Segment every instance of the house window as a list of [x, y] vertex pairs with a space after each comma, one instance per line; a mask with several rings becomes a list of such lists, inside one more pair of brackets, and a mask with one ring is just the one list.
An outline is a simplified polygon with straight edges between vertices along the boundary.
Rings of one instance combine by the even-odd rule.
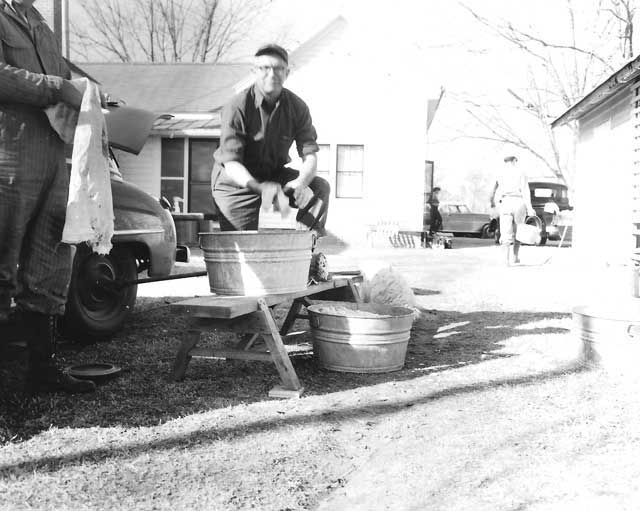
[[184, 179], [185, 175], [185, 139], [181, 138], [163, 138], [161, 142], [161, 195], [169, 200], [176, 211], [186, 211], [184, 202], [185, 194], [185, 183]]
[[171, 203], [176, 211], [185, 212], [192, 212], [213, 213], [214, 209], [211, 193], [211, 173], [213, 165], [213, 155], [219, 144], [219, 140], [211, 138], [163, 138], [161, 145], [161, 195], [167, 198]]
[[330, 144], [318, 144], [319, 150], [317, 154], [317, 175], [329, 181], [330, 177]]
[[213, 166], [213, 155], [219, 144], [219, 139], [206, 139], [191, 139], [189, 142], [189, 198], [188, 211], [192, 212], [215, 213], [212, 196], [211, 187], [211, 173]]
[[337, 152], [336, 179], [336, 197], [341, 198], [363, 198], [364, 145], [337, 145]]

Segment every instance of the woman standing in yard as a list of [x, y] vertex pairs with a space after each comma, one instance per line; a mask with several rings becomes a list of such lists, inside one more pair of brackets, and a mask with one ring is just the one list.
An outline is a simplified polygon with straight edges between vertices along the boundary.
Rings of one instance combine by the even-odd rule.
[[519, 256], [520, 243], [516, 238], [516, 231], [519, 225], [524, 224], [527, 215], [531, 216], [535, 215], [531, 202], [528, 181], [525, 174], [517, 165], [517, 156], [506, 156], [504, 160], [504, 165], [496, 180], [490, 201], [491, 208], [496, 206], [495, 200], [498, 196], [498, 204], [500, 235], [500, 244], [503, 245], [506, 256], [507, 265], [520, 263]]

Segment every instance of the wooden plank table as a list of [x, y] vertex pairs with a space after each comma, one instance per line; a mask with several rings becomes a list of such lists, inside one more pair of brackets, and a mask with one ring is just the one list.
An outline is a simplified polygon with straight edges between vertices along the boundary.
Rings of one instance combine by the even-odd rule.
[[[303, 305], [309, 305], [313, 296], [335, 289], [348, 287], [357, 303], [361, 301], [356, 284], [361, 280], [362, 276], [336, 276], [329, 281], [311, 285], [299, 292], [267, 295], [257, 297], [237, 296], [221, 296], [213, 295], [194, 298], [171, 304], [172, 311], [189, 315], [189, 327], [187, 333], [178, 350], [172, 372], [172, 377], [176, 382], [184, 379], [187, 366], [191, 358], [218, 358], [247, 360], [270, 361], [275, 365], [282, 382], [270, 390], [269, 397], [299, 397], [304, 390], [293, 367], [283, 340], [287, 335], [296, 318], [307, 318], [299, 313]], [[251, 334], [241, 339], [234, 347], [223, 349], [197, 347], [202, 332], [228, 331], [240, 334]], [[282, 326], [278, 328], [272, 312], [272, 307], [289, 301], [293, 301]], [[264, 340], [267, 350], [258, 350], [253, 346], [260, 337]]]

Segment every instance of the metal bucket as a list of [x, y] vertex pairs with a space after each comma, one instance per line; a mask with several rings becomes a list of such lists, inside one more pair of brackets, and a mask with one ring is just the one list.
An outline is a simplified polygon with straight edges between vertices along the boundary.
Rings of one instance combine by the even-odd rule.
[[540, 233], [540, 229], [537, 225], [523, 224], [518, 224], [516, 228], [516, 232], [515, 236], [516, 240], [523, 244], [528, 245], [535, 245], [539, 244], [541, 240]]
[[307, 307], [313, 340], [314, 354], [322, 367], [334, 371], [360, 373], [379, 373], [399, 370], [403, 367], [413, 319], [413, 311], [405, 307], [399, 307], [369, 303], [361, 304], [346, 302], [324, 302]]
[[201, 247], [203, 251], [211, 291], [219, 295], [234, 295], [255, 296], [303, 291], [307, 287], [313, 237], [313, 232], [288, 229], [273, 229], [261, 231], [232, 231], [199, 233]]
[[582, 360], [585, 365], [594, 368], [600, 368], [615, 372], [628, 372], [635, 375], [640, 361], [640, 299], [630, 298], [610, 305], [595, 305], [576, 307], [573, 311], [574, 331], [582, 342]]

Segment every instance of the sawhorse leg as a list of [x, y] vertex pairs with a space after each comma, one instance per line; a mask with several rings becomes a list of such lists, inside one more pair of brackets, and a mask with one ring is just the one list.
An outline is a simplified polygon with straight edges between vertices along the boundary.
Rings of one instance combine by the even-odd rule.
[[260, 298], [258, 304], [267, 330], [262, 333], [263, 337], [271, 355], [272, 360], [280, 376], [282, 384], [271, 389], [269, 393], [270, 397], [288, 398], [293, 397], [300, 397], [304, 390], [293, 367], [273, 317], [271, 311], [264, 300]]
[[196, 346], [200, 339], [200, 330], [191, 330], [187, 331], [187, 335], [181, 344], [175, 360], [171, 376], [174, 381], [182, 381], [184, 378], [187, 366], [191, 358], [190, 351]]
[[294, 322], [301, 310], [303, 304], [302, 299], [298, 298], [293, 301], [291, 306], [284, 320], [280, 329], [280, 335], [286, 335], [292, 327]]

